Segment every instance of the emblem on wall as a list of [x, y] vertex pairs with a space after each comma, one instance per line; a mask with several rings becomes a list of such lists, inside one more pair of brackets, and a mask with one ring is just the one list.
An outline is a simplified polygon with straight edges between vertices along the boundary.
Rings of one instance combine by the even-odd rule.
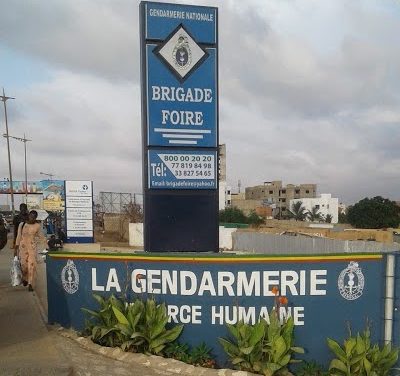
[[65, 291], [69, 294], [73, 294], [78, 290], [79, 286], [79, 274], [75, 265], [73, 261], [68, 259], [67, 263], [62, 270], [61, 275], [61, 277], [62, 285]]
[[359, 298], [363, 293], [365, 281], [364, 276], [357, 262], [351, 261], [348, 265], [340, 274], [338, 280], [338, 287], [339, 291], [343, 298], [347, 300], [355, 300]]

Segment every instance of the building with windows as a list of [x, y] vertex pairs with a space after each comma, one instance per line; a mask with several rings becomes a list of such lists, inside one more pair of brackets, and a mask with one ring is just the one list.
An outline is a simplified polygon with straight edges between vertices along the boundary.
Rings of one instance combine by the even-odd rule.
[[218, 165], [219, 187], [219, 210], [222, 210], [231, 205], [231, 187], [228, 186], [226, 180], [226, 145], [224, 144], [219, 145], [218, 158]]
[[331, 223], [338, 223], [339, 203], [338, 198], [332, 198], [331, 194], [321, 194], [320, 197], [295, 199], [290, 200], [290, 208], [297, 202], [301, 201], [303, 206], [307, 211], [311, 211], [313, 207], [317, 208], [319, 213], [325, 218], [328, 214], [331, 215], [332, 219]]
[[298, 185], [288, 184], [284, 186], [281, 181], [273, 181], [269, 182], [265, 182], [261, 185], [245, 188], [245, 200], [261, 200], [265, 206], [270, 206], [274, 208], [274, 217], [284, 217], [289, 209], [290, 200], [304, 198], [316, 198], [317, 186], [316, 184], [302, 184]]

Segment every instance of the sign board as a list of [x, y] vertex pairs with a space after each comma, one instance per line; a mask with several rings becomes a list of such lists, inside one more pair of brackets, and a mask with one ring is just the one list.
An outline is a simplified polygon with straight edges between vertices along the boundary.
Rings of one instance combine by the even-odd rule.
[[49, 215], [46, 210], [41, 209], [37, 209], [37, 214], [38, 212], [37, 219], [39, 221], [45, 221], [48, 217]]
[[[148, 43], [146, 51], [148, 64], [147, 89], [148, 113], [147, 121], [148, 125], [148, 144], [152, 146], [194, 146], [217, 147], [217, 114], [216, 69], [216, 48], [203, 52], [206, 59], [196, 71], [191, 75], [191, 79], [182, 85], [177, 85], [179, 81], [169, 67], [159, 59], [160, 51], [153, 53], [157, 45]], [[168, 50], [168, 58], [173, 53]], [[178, 30], [175, 34], [180, 35]], [[176, 44], [178, 41], [170, 42]]]
[[[218, 133], [218, 12], [217, 8], [152, 2], [141, 2], [141, 23], [143, 152], [144, 218], [144, 243], [146, 251], [218, 251], [218, 171], [217, 167]], [[199, 231], [198, 225], [206, 221], [211, 221], [212, 225], [206, 232]], [[210, 159], [206, 163], [194, 164], [196, 158]], [[165, 214], [162, 221], [153, 218], [161, 214]], [[181, 158], [189, 164], [176, 164]], [[187, 212], [186, 207], [191, 207], [192, 212]], [[190, 197], [185, 191], [190, 190]]]
[[[218, 342], [218, 337], [225, 337], [229, 335], [226, 324], [233, 324], [240, 320], [255, 324], [260, 318], [265, 320], [276, 302], [271, 288], [277, 286], [281, 295], [288, 298], [289, 304], [278, 307], [282, 319], [290, 315], [294, 318], [296, 346], [305, 347], [306, 353], [300, 359], [315, 360], [327, 366], [333, 355], [326, 344], [326, 338], [331, 338], [341, 342], [346, 337], [349, 323], [354, 334], [364, 329], [368, 320], [371, 325], [373, 341], [382, 340], [383, 330], [385, 278], [385, 256], [378, 254], [356, 254], [293, 256], [268, 256], [262, 255], [242, 256], [209, 256], [201, 257], [169, 255], [162, 256], [158, 255], [102, 255], [101, 260], [95, 255], [53, 254], [47, 259], [48, 297], [48, 321], [77, 329], [83, 329], [84, 317], [81, 307], [92, 309], [98, 307], [91, 294], [127, 296], [130, 302], [137, 298], [154, 297], [158, 302], [166, 302], [170, 323], [184, 323], [184, 329], [179, 341], [195, 347], [203, 342], [210, 347], [220, 367], [229, 367], [226, 355]], [[69, 282], [61, 276], [68, 275], [68, 268], [74, 271]]]
[[87, 243], [91, 243], [94, 241], [93, 228], [93, 189], [91, 181], [65, 181], [66, 207], [66, 225], [68, 242]]
[[37, 210], [42, 208], [43, 206], [43, 199], [42, 195], [34, 194], [28, 194], [26, 197], [25, 204], [26, 202], [29, 211], [32, 210]]
[[164, 150], [149, 150], [149, 167], [148, 184], [150, 188], [159, 189], [213, 189], [217, 187], [217, 156], [215, 151], [186, 151]]

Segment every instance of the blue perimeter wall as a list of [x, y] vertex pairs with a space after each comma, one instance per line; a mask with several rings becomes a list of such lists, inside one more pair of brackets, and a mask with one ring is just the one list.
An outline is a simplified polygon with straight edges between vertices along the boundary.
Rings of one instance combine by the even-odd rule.
[[[283, 291], [282, 278], [287, 281], [298, 278], [302, 280], [282, 292], [289, 300], [288, 306], [296, 315], [298, 324], [295, 329], [296, 345], [306, 348], [306, 354], [298, 358], [309, 360], [315, 360], [327, 366], [332, 357], [326, 344], [327, 337], [340, 341], [347, 337], [349, 324], [353, 333], [364, 330], [367, 320], [372, 324], [373, 340], [382, 343], [383, 337], [385, 255], [370, 254], [360, 255], [353, 254], [298, 256], [267, 256], [263, 255], [241, 256], [207, 255], [203, 256], [166, 254], [120, 255], [61, 253], [53, 253], [47, 257], [48, 315], [49, 323], [58, 323], [65, 327], [82, 329], [84, 325], [84, 315], [80, 308], [97, 309], [92, 294], [127, 296], [130, 301], [137, 297], [146, 298], [147, 292], [139, 292], [135, 274], [144, 272], [144, 286], [150, 280], [149, 274], [154, 271], [152, 287], [155, 292], [160, 288], [159, 271], [178, 276], [177, 294], [171, 294], [169, 290], [164, 294], [152, 293], [157, 301], [176, 306], [183, 315], [177, 319], [187, 321], [179, 341], [195, 346], [204, 341], [212, 350], [220, 367], [229, 367], [229, 363], [218, 341], [218, 337], [228, 337], [228, 331], [220, 316], [212, 318], [212, 311], [224, 311], [225, 319], [232, 320], [234, 309], [254, 311], [257, 318], [262, 308], [270, 310], [274, 304], [274, 297], [267, 293], [275, 283]], [[354, 300], [344, 299], [339, 290], [339, 277], [351, 262], [357, 262], [364, 278], [362, 294]], [[62, 273], [66, 282], [68, 278], [66, 267], [68, 259], [74, 263], [79, 279], [76, 293], [68, 293], [62, 283]], [[181, 272], [191, 275], [186, 278], [188, 289], [193, 278], [197, 279], [197, 289], [188, 295], [179, 294]], [[250, 297], [243, 292], [238, 294], [238, 279], [250, 282], [252, 276], [256, 279]], [[218, 296], [218, 284], [230, 276], [235, 279], [230, 292], [225, 288], [220, 291], [222, 296]], [[394, 327], [395, 340], [398, 345], [398, 320]], [[205, 290], [199, 293], [201, 278], [204, 283]], [[261, 292], [255, 294], [254, 286], [259, 286]], [[92, 291], [102, 289], [107, 290], [107, 280], [111, 291]], [[72, 282], [77, 278], [73, 273], [69, 273]], [[198, 314], [191, 318], [189, 310]], [[115, 287], [117, 279], [121, 292]], [[212, 285], [217, 291], [213, 296]], [[137, 292], [132, 291], [132, 283]], [[397, 272], [400, 267], [397, 259]]]

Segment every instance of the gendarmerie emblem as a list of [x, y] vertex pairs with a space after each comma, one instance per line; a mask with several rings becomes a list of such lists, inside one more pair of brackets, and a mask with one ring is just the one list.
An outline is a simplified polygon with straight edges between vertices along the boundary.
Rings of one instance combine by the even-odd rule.
[[359, 298], [363, 294], [364, 284], [365, 283], [364, 276], [357, 262], [351, 261], [347, 267], [340, 274], [338, 280], [338, 285], [339, 291], [343, 298], [347, 300], [355, 300]]
[[192, 62], [192, 56], [189, 44], [188, 39], [185, 35], [180, 35], [176, 44], [173, 50], [172, 55], [173, 61], [177, 69], [188, 69]]
[[69, 294], [73, 294], [78, 290], [79, 284], [79, 274], [75, 265], [73, 261], [68, 259], [67, 263], [62, 270], [61, 275], [61, 277], [62, 285], [65, 291]]

